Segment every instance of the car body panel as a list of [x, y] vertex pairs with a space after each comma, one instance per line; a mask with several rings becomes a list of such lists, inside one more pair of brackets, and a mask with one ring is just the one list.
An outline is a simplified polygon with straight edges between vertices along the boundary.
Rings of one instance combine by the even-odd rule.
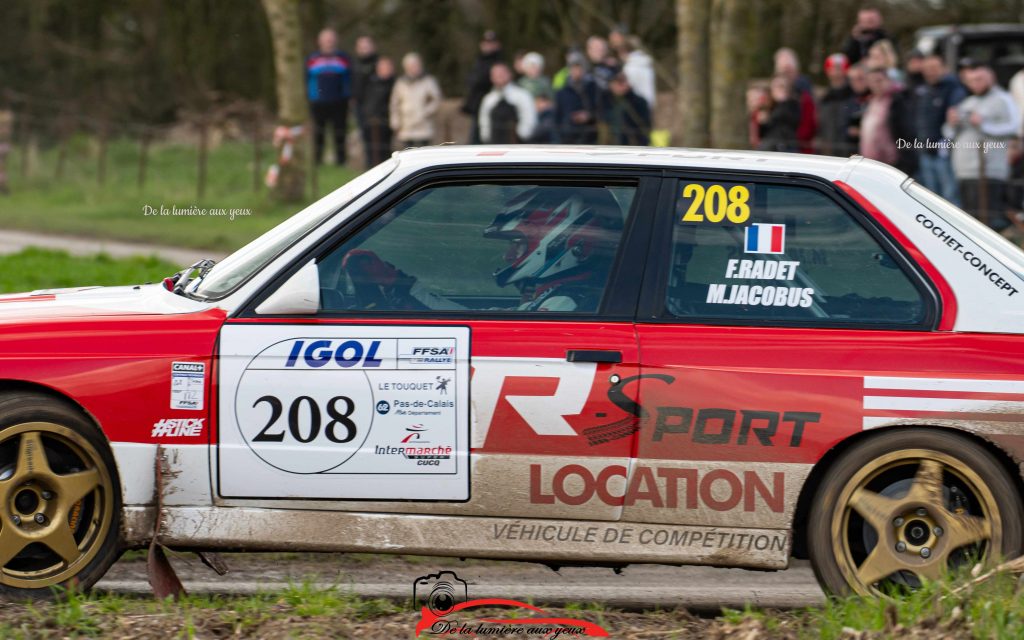
[[[35, 385], [71, 399], [91, 415], [111, 443], [123, 484], [126, 540], [135, 545], [151, 538], [156, 517], [161, 517], [161, 541], [179, 547], [380, 551], [574, 561], [697, 563], [777, 569], [788, 563], [797, 508], [810, 488], [805, 482], [819, 462], [838, 447], [873, 430], [919, 425], [960, 430], [998, 445], [1012, 465], [1024, 462], [1022, 327], [1024, 279], [1019, 263], [908, 194], [905, 174], [871, 161], [788, 154], [705, 150], [519, 146], [515, 147], [449, 147], [403, 152], [392, 175], [340, 209], [220, 300], [197, 301], [153, 287], [46, 292], [0, 297], [0, 389]], [[812, 180], [876, 224], [936, 292], [936, 327], [899, 330], [687, 324], [648, 318], [505, 318], [414, 316], [259, 317], [249, 311], [321, 244], [409, 182], [452, 170], [470, 173], [481, 167], [493, 171], [638, 172], [661, 183], [662, 196], [647, 214], [666, 217], [675, 176], [682, 173], [759, 175]], [[218, 447], [228, 431], [240, 428], [224, 402], [236, 402], [235, 377], [222, 387], [219, 341], [227, 330], [257, 337], [268, 325], [277, 327], [274, 340], [300, 339], [309, 331], [338, 340], [355, 327], [401, 332], [415, 326], [469, 330], [469, 426], [467, 492], [434, 499], [419, 486], [404, 500], [364, 485], [292, 483], [286, 476], [245, 489], [252, 467], [219, 462]], [[621, 363], [567, 362], [570, 349], [621, 352]], [[174, 381], [202, 392], [202, 408], [172, 408]], [[250, 363], [268, 344], [265, 336], [229, 357]], [[631, 248], [642, 264], [664, 258], [657, 248], [647, 257]], [[157, 463], [164, 469], [162, 486], [153, 481]], [[174, 370], [174, 362], [201, 366]], [[153, 509], [159, 492], [163, 512]]]

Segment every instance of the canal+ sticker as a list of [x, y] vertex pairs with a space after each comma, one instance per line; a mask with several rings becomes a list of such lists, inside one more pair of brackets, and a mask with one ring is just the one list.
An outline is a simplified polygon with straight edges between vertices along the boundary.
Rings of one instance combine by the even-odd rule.
[[204, 400], [206, 364], [201, 362], [172, 362], [170, 402], [170, 409], [187, 410], [204, 410]]

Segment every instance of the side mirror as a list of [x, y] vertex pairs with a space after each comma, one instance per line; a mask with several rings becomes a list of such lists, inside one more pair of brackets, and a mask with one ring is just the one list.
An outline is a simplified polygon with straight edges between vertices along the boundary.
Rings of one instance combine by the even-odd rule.
[[315, 261], [311, 261], [296, 272], [256, 308], [256, 313], [262, 315], [301, 314], [305, 315], [314, 314], [320, 309], [320, 290], [319, 273]]

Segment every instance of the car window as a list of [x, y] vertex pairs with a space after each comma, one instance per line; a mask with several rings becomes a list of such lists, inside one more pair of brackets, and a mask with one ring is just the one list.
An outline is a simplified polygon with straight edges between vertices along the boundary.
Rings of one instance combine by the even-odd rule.
[[318, 262], [321, 282], [321, 306], [324, 311], [434, 312], [438, 311], [595, 313], [599, 308], [635, 193], [635, 186], [563, 186], [528, 184], [449, 184], [420, 190], [387, 211]]
[[825, 194], [812, 188], [789, 185], [682, 181], [675, 213], [669, 279], [665, 301], [667, 314], [681, 318], [759, 322], [769, 324], [773, 321], [806, 321], [815, 324], [920, 324], [927, 308], [918, 289], [892, 258], [850, 214]]
[[218, 299], [225, 296], [312, 230], [316, 228], [347, 205], [382, 181], [398, 167], [398, 160], [390, 159], [353, 179], [332, 193], [312, 204], [305, 209], [281, 223], [221, 261], [204, 277], [195, 281], [191, 293], [203, 299]]

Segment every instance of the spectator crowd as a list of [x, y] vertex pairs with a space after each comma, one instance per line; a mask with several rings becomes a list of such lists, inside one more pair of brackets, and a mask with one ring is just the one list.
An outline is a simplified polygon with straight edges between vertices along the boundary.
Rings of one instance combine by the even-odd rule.
[[756, 149], [842, 156], [857, 154], [895, 166], [915, 178], [924, 186], [961, 207], [996, 230], [1004, 230], [1015, 224], [1024, 227], [1024, 221], [1018, 216], [1023, 195], [1010, 188], [1012, 177], [1020, 178], [1022, 121], [1024, 109], [1024, 69], [1011, 80], [1012, 94], [999, 86], [992, 68], [980, 61], [963, 58], [953, 71], [940, 53], [907, 52], [901, 68], [899, 56], [885, 29], [881, 12], [873, 7], [858, 11], [857, 21], [841, 51], [828, 55], [822, 64], [828, 87], [816, 92], [807, 77], [801, 74], [797, 54], [789, 48], [778, 49], [774, 58], [774, 74], [767, 86], [755, 86], [748, 91], [749, 144]]
[[[591, 36], [583, 49], [571, 49], [554, 75], [548, 75], [546, 58], [538, 52], [516, 52], [508, 62], [496, 32], [484, 32], [467, 81], [461, 109], [471, 120], [470, 144], [548, 143], [648, 145], [656, 97], [653, 58], [641, 49], [639, 41], [622, 29], [614, 29], [607, 37]], [[332, 29], [324, 29], [318, 36], [318, 50], [306, 59], [306, 81], [313, 126], [314, 157], [322, 163], [328, 128], [333, 136], [336, 162], [345, 163], [345, 134], [351, 104], [369, 167], [388, 157], [393, 149], [427, 145], [435, 138], [442, 93], [437, 80], [429, 74], [419, 53], [405, 53], [400, 62], [400, 77], [393, 60], [378, 53], [373, 38], [364, 35], [356, 39], [354, 57], [339, 49], [337, 35]]]
[[[838, 156], [857, 154], [895, 166], [999, 231], [1024, 221], [1009, 213], [1020, 208], [1022, 193], [1011, 193], [1011, 179], [1021, 173], [1021, 114], [1024, 110], [1024, 69], [1013, 78], [1009, 92], [998, 85], [993, 69], [980, 61], [960, 60], [957, 69], [949, 69], [941, 54], [911, 50], [901, 60], [877, 8], [863, 8], [843, 47], [822, 61], [827, 86], [817, 90], [802, 71], [796, 51], [783, 47], [774, 54], [774, 72], [768, 83], [754, 83], [747, 93], [748, 125], [746, 135], [750, 148]], [[461, 109], [471, 122], [469, 142], [649, 145], [656, 99], [654, 62], [638, 40], [621, 27], [604, 36], [593, 35], [553, 66], [537, 51], [520, 51], [507, 58], [497, 33], [485, 31], [466, 83]], [[316, 160], [322, 162], [327, 128], [332, 129], [338, 163], [346, 162], [344, 140], [350, 103], [361, 137], [368, 167], [390, 156], [392, 149], [428, 145], [436, 136], [442, 91], [417, 52], [404, 54], [398, 70], [392, 59], [379, 54], [371, 36], [358, 37], [353, 58], [339, 50], [335, 32], [327, 28], [318, 35], [318, 50], [307, 59], [306, 70]]]

